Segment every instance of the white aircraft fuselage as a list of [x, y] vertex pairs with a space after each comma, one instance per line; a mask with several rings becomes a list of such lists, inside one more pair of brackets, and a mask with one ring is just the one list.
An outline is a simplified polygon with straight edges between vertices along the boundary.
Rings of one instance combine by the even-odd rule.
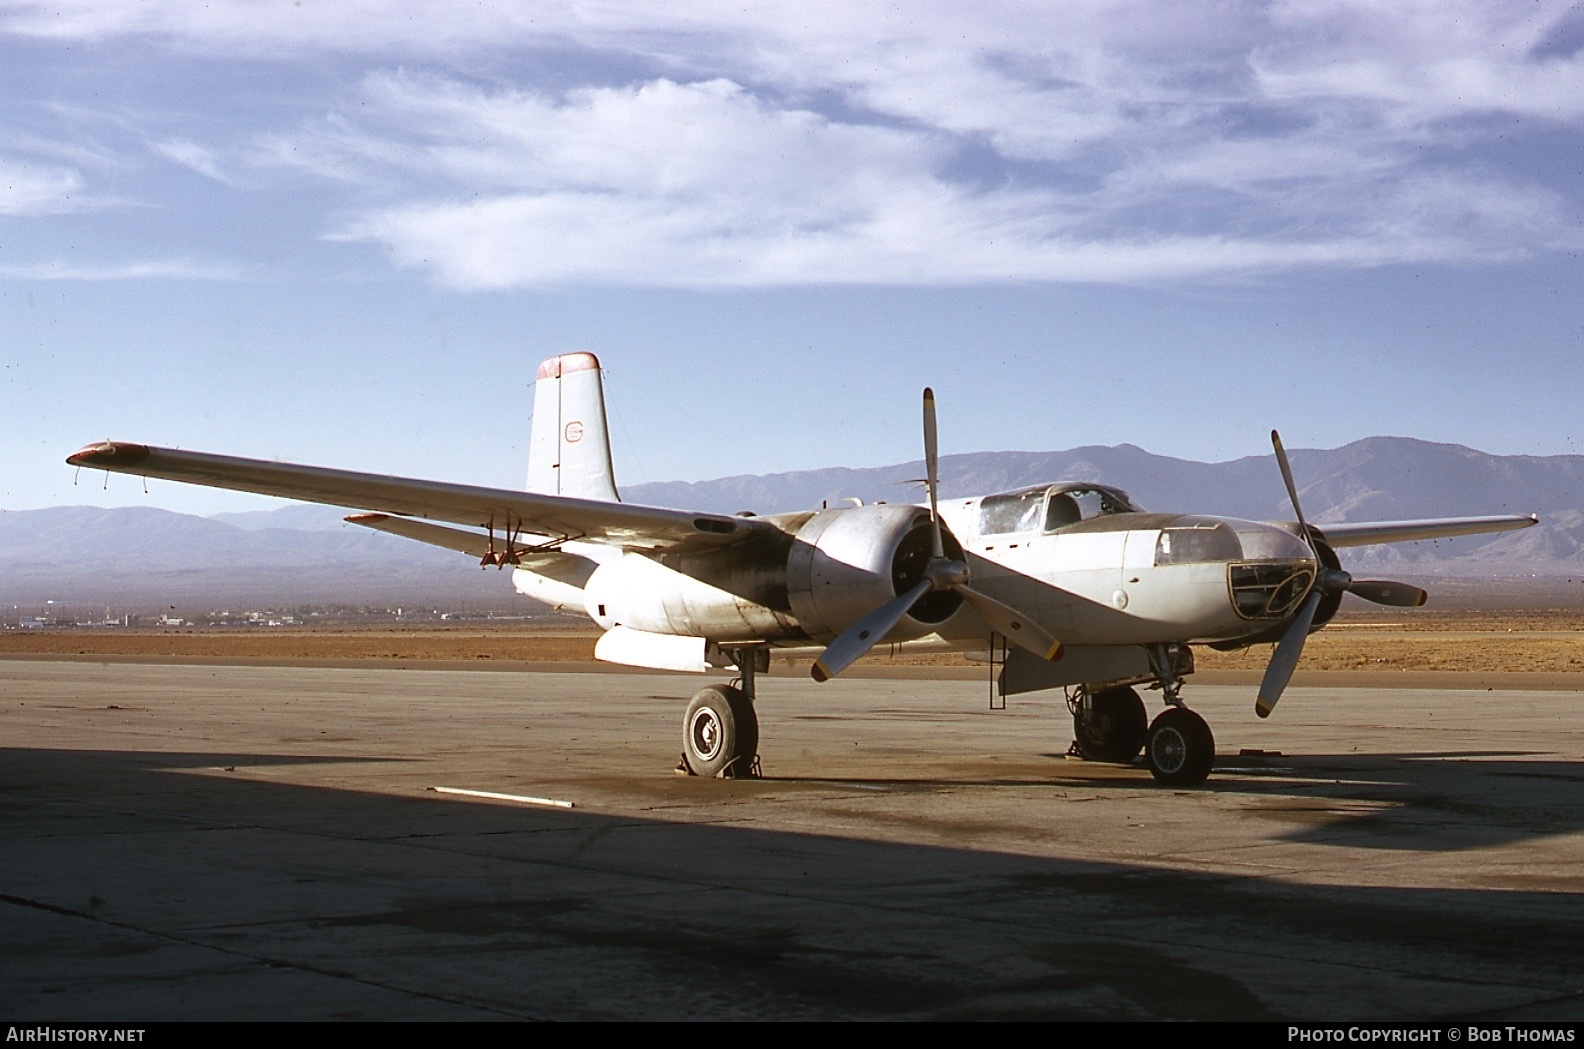
[[[1316, 560], [1306, 544], [1290, 531], [1263, 523], [1197, 516], [1145, 513], [1116, 489], [1090, 484], [1057, 484], [1001, 495], [946, 501], [940, 508], [951, 542], [965, 554], [976, 587], [1021, 611], [1065, 643], [1102, 646], [1225, 641], [1261, 633], [1292, 612], [1316, 577]], [[761, 644], [798, 649], [821, 646], [875, 607], [906, 591], [929, 559], [929, 511], [920, 505], [877, 504], [762, 517], [784, 540], [685, 554], [621, 553], [588, 544], [565, 544], [561, 550], [590, 558], [593, 569], [580, 589], [525, 568], [515, 570], [518, 591], [564, 607], [582, 607], [601, 628], [706, 638], [723, 645]], [[885, 639], [917, 648], [986, 648], [992, 629], [969, 605], [949, 594], [927, 594]]]

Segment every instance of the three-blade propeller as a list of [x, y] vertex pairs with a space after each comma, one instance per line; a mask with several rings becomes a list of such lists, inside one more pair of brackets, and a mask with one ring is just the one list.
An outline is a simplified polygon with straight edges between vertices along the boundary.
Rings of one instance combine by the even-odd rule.
[[1009, 642], [1050, 661], [1059, 658], [1062, 649], [1058, 640], [1012, 607], [971, 587], [969, 565], [946, 556], [938, 505], [938, 445], [935, 402], [932, 390], [926, 387], [923, 396], [923, 421], [927, 488], [932, 527], [932, 555], [921, 580], [905, 592], [859, 619], [835, 638], [810, 669], [815, 681], [825, 681], [848, 668], [890, 632], [917, 602], [932, 591], [954, 591]]
[[1345, 571], [1325, 567], [1313, 534], [1303, 515], [1288, 458], [1277, 431], [1273, 430], [1271, 436], [1276, 458], [1294, 510], [1302, 537], [1316, 557], [1317, 575], [1308, 595], [1276, 646], [1262, 681], [1256, 701], [1256, 712], [1262, 719], [1269, 716], [1288, 684], [1296, 667], [1320, 603], [1328, 595], [1346, 592], [1378, 604], [1401, 607], [1416, 607], [1424, 604], [1428, 596], [1425, 590], [1404, 583], [1380, 580], [1355, 580]]

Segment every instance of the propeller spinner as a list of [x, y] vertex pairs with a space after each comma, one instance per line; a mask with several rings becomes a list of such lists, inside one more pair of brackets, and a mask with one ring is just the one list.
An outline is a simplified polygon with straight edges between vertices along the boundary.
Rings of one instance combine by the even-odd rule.
[[1060, 642], [1016, 609], [969, 586], [971, 575], [968, 563], [946, 556], [938, 507], [938, 445], [935, 399], [930, 387], [923, 392], [923, 421], [927, 488], [932, 525], [932, 556], [918, 584], [858, 620], [835, 638], [810, 669], [814, 679], [822, 682], [842, 672], [873, 648], [893, 628], [916, 602], [932, 591], [956, 592], [1006, 640], [1049, 661], [1061, 657]]
[[[1262, 681], [1256, 701], [1256, 712], [1261, 719], [1269, 716], [1288, 684], [1299, 660], [1317, 609], [1325, 596], [1344, 591], [1378, 604], [1399, 607], [1416, 607], [1424, 604], [1429, 594], [1422, 589], [1400, 582], [1377, 580], [1356, 580], [1348, 573], [1339, 569], [1320, 568], [1310, 592], [1275, 648]], [[1276, 458], [1304, 540], [1315, 554], [1317, 565], [1323, 564], [1314, 536], [1303, 515], [1289, 462], [1278, 432], [1273, 429], [1271, 436]]]

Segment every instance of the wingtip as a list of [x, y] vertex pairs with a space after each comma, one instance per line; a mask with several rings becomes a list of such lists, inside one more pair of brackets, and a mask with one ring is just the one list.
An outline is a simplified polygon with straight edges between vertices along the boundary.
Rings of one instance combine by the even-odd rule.
[[103, 441], [87, 445], [66, 458], [67, 464], [75, 466], [118, 467], [126, 467], [135, 466], [148, 458], [150, 451], [147, 446], [126, 442]]

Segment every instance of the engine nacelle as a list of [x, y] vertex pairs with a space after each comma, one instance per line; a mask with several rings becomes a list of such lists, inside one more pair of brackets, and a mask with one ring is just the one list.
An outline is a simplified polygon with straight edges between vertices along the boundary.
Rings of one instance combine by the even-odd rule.
[[[920, 507], [884, 504], [769, 517], [781, 533], [716, 550], [649, 557], [631, 553], [600, 566], [584, 585], [585, 608], [604, 628], [620, 625], [648, 632], [706, 637], [723, 643], [756, 641], [789, 642], [827, 641], [862, 617], [918, 583], [933, 552], [928, 512]], [[958, 610], [962, 598], [949, 592], [928, 594], [901, 622], [892, 636], [917, 637], [928, 633]], [[948, 532], [942, 537], [947, 556], [962, 558], [961, 545]]]
[[[929, 512], [917, 506], [882, 505], [825, 511], [813, 515], [797, 529], [788, 561], [788, 598], [793, 615], [809, 636], [822, 640], [832, 638], [857, 620], [914, 586], [921, 578], [933, 552]], [[917, 604], [892, 633], [907, 637], [923, 636], [952, 615], [960, 607], [961, 598], [953, 593], [931, 593]], [[943, 543], [947, 556], [959, 559], [963, 556], [961, 545], [943, 529]]]

